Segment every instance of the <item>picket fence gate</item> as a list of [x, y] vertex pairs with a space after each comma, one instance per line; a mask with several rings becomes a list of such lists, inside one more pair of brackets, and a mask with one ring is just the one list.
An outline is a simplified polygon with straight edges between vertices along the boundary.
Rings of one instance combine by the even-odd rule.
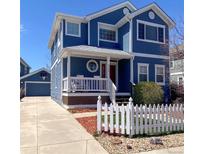
[[168, 132], [175, 132], [184, 130], [184, 108], [182, 104], [172, 105], [155, 105], [151, 106], [151, 105], [147, 106], [147, 105], [142, 106], [142, 105], [138, 106], [138, 105], [134, 106], [133, 101], [131, 97], [129, 99], [129, 103], [126, 105], [123, 104], [120, 106], [116, 103], [108, 105], [106, 102], [102, 104], [101, 98], [99, 95], [97, 103], [97, 132], [100, 133], [103, 131], [112, 134], [116, 134], [129, 135], [131, 138], [133, 135], [144, 134], [162, 134]]

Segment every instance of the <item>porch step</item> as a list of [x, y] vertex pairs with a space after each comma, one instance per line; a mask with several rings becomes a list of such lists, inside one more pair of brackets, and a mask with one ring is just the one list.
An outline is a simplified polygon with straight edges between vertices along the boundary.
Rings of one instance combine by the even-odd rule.
[[116, 96], [116, 102], [118, 103], [129, 102], [129, 100], [130, 96]]

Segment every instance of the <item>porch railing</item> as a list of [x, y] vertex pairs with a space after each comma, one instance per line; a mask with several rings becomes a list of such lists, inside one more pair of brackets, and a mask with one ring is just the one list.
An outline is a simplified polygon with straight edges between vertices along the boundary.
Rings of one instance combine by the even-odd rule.
[[64, 78], [63, 81], [63, 90], [65, 91], [69, 90], [71, 92], [76, 92], [80, 91], [84, 92], [89, 91], [95, 92], [94, 91], [106, 92], [109, 91], [108, 84], [108, 80], [105, 78], [95, 77], [97, 78], [85, 77], [69, 77], [69, 80], [68, 78]]
[[115, 105], [116, 97], [116, 91], [117, 89], [115, 85], [112, 81], [113, 80], [109, 79], [109, 84], [110, 94], [109, 92], [111, 102]]

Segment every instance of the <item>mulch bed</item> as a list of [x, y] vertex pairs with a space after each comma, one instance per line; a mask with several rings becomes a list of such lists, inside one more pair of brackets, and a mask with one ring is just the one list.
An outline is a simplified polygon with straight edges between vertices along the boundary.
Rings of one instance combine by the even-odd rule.
[[96, 133], [97, 127], [97, 117], [95, 116], [91, 116], [93, 117], [89, 117], [77, 118], [76, 119], [87, 131], [88, 132], [92, 135], [94, 135]]
[[95, 108], [75, 108], [73, 109], [68, 109], [69, 112], [74, 113], [78, 113], [91, 112], [95, 112], [98, 110]]
[[[175, 134], [160, 136], [159, 137], [162, 141], [163, 144], [159, 144], [155, 145], [156, 144], [151, 144], [150, 141], [151, 137], [140, 137], [130, 138], [123, 136], [117, 136], [109, 135], [105, 133], [100, 134], [102, 135], [96, 136], [96, 138], [101, 145], [111, 154], [117, 154], [132, 153], [148, 151], [160, 149], [175, 147], [183, 146], [184, 144], [184, 135], [183, 133]], [[97, 116], [92, 116], [94, 117], [90, 117], [76, 118], [79, 123], [92, 135], [96, 135], [97, 125]]]

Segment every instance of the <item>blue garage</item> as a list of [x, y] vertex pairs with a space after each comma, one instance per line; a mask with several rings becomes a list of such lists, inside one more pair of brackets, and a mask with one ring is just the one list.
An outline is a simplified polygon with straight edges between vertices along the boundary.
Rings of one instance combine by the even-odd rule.
[[37, 70], [26, 75], [21, 77], [20, 84], [21, 88], [25, 89], [24, 90], [24, 95], [27, 96], [50, 96], [50, 71], [44, 68], [40, 68], [42, 69]]

